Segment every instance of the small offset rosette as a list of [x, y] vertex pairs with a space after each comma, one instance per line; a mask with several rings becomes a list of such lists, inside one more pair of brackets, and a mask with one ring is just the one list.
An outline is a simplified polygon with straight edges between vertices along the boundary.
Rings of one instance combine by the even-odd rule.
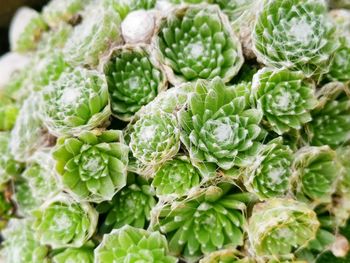
[[293, 258], [293, 252], [299, 248], [304, 247], [309, 243], [309, 241], [315, 238], [319, 225], [316, 213], [307, 206], [307, 204], [290, 199], [286, 199], [272, 198], [263, 203], [255, 205], [251, 216], [248, 223], [248, 235], [250, 250], [257, 258], [264, 258], [267, 263], [269, 259], [279, 262]]
[[50, 245], [54, 249], [69, 247], [80, 247], [88, 241], [94, 233], [96, 229], [98, 217], [98, 213], [96, 211], [89, 203], [76, 201], [68, 195], [63, 193], [53, 198], [48, 200], [37, 210], [33, 214], [35, 220], [33, 226], [37, 240], [42, 244]]
[[56, 161], [56, 168], [61, 177], [62, 182], [66, 190], [70, 192], [79, 200], [99, 203], [105, 200], [111, 200], [115, 193], [125, 186], [126, 182], [128, 159], [129, 148], [124, 142], [123, 136], [121, 131], [115, 130], [100, 131], [96, 130], [91, 132], [87, 131], [82, 133], [77, 137], [60, 137], [53, 152], [53, 157]]
[[103, 70], [106, 76], [111, 103], [112, 114], [118, 118], [125, 121], [129, 121], [136, 112], [143, 106], [151, 102], [159, 93], [167, 88], [167, 80], [165, 75], [159, 64], [151, 55], [149, 46], [145, 45], [125, 45], [112, 51], [107, 61], [104, 65]]
[[95, 250], [95, 263], [103, 263], [146, 262], [176, 263], [177, 259], [169, 254], [167, 241], [165, 237], [158, 232], [152, 232], [126, 225], [124, 227], [114, 230], [110, 233], [104, 235], [101, 243]]
[[154, 49], [157, 57], [165, 67], [169, 80], [173, 84], [178, 84], [182, 82], [193, 81], [200, 79], [212, 79], [216, 77], [221, 77], [226, 82], [230, 81], [237, 73], [244, 62], [241, 45], [233, 31], [227, 17], [221, 12], [219, 7], [214, 5], [198, 5], [182, 6], [172, 9], [167, 17], [160, 22], [160, 26], [153, 41]]
[[317, 77], [329, 71], [330, 62], [333, 55], [339, 46], [338, 40], [336, 42], [335, 28], [327, 15], [328, 8], [326, 2], [322, 0], [293, 0], [289, 1], [281, 0], [271, 0], [265, 2], [259, 11], [252, 35], [253, 49], [260, 61], [266, 65], [280, 69], [285, 68], [295, 71], [301, 71], [308, 77], [315, 76]]
[[84, 131], [93, 129], [103, 125], [108, 120], [111, 113], [110, 108], [107, 83], [104, 76], [98, 72], [93, 70], [89, 70], [82, 68], [75, 68], [75, 70], [63, 72], [58, 80], [50, 83], [42, 92], [41, 100], [40, 104], [41, 112], [44, 123], [52, 134], [56, 136], [71, 134], [76, 135]]

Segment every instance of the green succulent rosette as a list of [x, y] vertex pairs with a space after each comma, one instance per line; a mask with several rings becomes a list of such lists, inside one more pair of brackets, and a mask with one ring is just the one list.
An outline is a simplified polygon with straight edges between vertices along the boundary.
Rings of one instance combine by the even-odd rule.
[[306, 138], [312, 146], [319, 146], [328, 145], [334, 149], [348, 143], [350, 139], [350, 101], [349, 97], [350, 91], [350, 87], [338, 82], [331, 82], [322, 87], [318, 94], [319, 100], [319, 104], [312, 112], [312, 121], [307, 124], [305, 128]]
[[46, 5], [45, 5], [42, 11], [42, 16], [46, 23], [52, 28], [54, 28], [60, 25], [60, 23], [64, 22], [68, 23], [72, 21], [73, 20], [75, 16], [79, 15], [79, 12], [81, 12], [85, 6], [90, 0], [86, 1], [80, 0], [52, 0]]
[[57, 175], [55, 171], [55, 164], [54, 160], [51, 155], [52, 148], [47, 148], [39, 151], [34, 154], [28, 161], [27, 166], [21, 176], [27, 183], [29, 187], [31, 192], [35, 195], [36, 199], [41, 200], [41, 205], [46, 200], [51, 197], [57, 194], [62, 188], [58, 180]]
[[35, 50], [43, 32], [47, 30], [47, 26], [41, 15], [33, 9], [27, 7], [23, 7], [17, 10], [11, 22], [9, 36], [10, 42], [10, 46], [12, 51], [21, 52], [27, 52]]
[[151, 218], [151, 210], [155, 207], [156, 203], [154, 196], [154, 190], [145, 179], [137, 175], [130, 174], [128, 178], [128, 185], [116, 194], [111, 201], [109, 201], [99, 204], [96, 208], [100, 214], [105, 214], [105, 218], [100, 228], [100, 232], [104, 233], [108, 233], [113, 229], [121, 228], [125, 225], [128, 225], [139, 228], [146, 228]]
[[108, 50], [112, 45], [121, 43], [120, 25], [121, 19], [118, 13], [111, 7], [106, 7], [101, 3], [95, 3], [97, 4], [92, 4], [86, 7], [84, 12], [82, 15], [82, 22], [73, 28], [74, 29], [64, 48], [64, 54], [70, 64], [77, 66], [85, 66], [96, 67], [99, 63], [101, 57], [108, 52]]
[[158, 93], [165, 89], [167, 84], [165, 75], [156, 61], [152, 58], [148, 47], [141, 45], [134, 46], [130, 45], [126, 45], [113, 51], [109, 59], [104, 66], [104, 72], [106, 76], [111, 102], [112, 113], [117, 117], [123, 120], [129, 121], [134, 114], [143, 106], [149, 103], [156, 97]]
[[30, 73], [30, 77], [31, 83], [30, 82], [31, 90], [36, 91], [40, 91], [44, 89], [48, 85], [52, 82], [57, 81], [63, 72], [71, 69], [68, 64], [65, 60], [61, 51], [56, 50], [54, 53], [49, 51], [42, 53], [38, 53], [33, 59], [33, 65], [32, 69]]
[[52, 257], [52, 263], [67, 263], [71, 262], [78, 263], [93, 263], [94, 261], [94, 254], [93, 247], [83, 246], [84, 247], [76, 248], [68, 248], [63, 250], [63, 251], [56, 254]]
[[10, 150], [15, 159], [22, 162], [26, 162], [38, 149], [49, 144], [50, 140], [50, 136], [47, 132], [44, 126], [42, 119], [40, 115], [39, 104], [40, 99], [38, 94], [32, 94], [24, 101], [17, 117], [14, 127], [11, 132], [10, 146]]
[[89, 204], [85, 202], [80, 202], [78, 203], [68, 195], [62, 193], [44, 203], [40, 208], [33, 213], [35, 220], [33, 226], [37, 240], [39, 240], [41, 244], [45, 244], [49, 245], [54, 249], [66, 247], [81, 247], [94, 234], [97, 224], [98, 214], [94, 208]]
[[104, 77], [96, 71], [92, 70], [87, 70], [83, 68], [75, 68], [74, 70], [63, 72], [57, 81], [52, 82], [43, 90], [40, 105], [43, 118], [45, 124], [51, 133], [57, 136], [68, 134], [76, 135], [86, 130], [91, 130], [101, 125], [109, 119], [110, 112], [107, 83]]
[[329, 14], [331, 18], [335, 24], [337, 28], [338, 33], [337, 31], [339, 37], [349, 41], [350, 39], [350, 10], [344, 9], [332, 9], [334, 10], [330, 10]]
[[271, 0], [265, 2], [259, 11], [252, 34], [253, 49], [259, 60], [268, 66], [279, 68], [286, 68], [292, 71], [301, 71], [308, 77], [321, 75], [328, 72], [331, 58], [335, 50], [339, 47], [339, 43], [335, 39], [335, 28], [327, 15], [327, 8], [326, 1], [310, 0], [291, 0], [287, 1], [281, 0]]
[[129, 126], [127, 132], [127, 138], [129, 142], [129, 146], [133, 156], [142, 164], [148, 166], [156, 166], [175, 156], [179, 150], [180, 146], [180, 130], [176, 119], [174, 115], [161, 111], [157, 111], [143, 116]]
[[44, 202], [40, 197], [36, 196], [36, 195], [35, 191], [34, 193], [28, 182], [25, 178], [21, 177], [20, 177], [12, 184], [13, 186], [13, 192], [12, 199], [15, 204], [17, 209], [16, 212], [20, 217], [31, 217], [32, 213], [34, 210], [39, 208]]
[[213, 163], [217, 164], [222, 169], [227, 170], [236, 165], [241, 166], [249, 165], [251, 157], [256, 153], [260, 145], [263, 136], [263, 132], [259, 125], [263, 115], [261, 110], [250, 107], [249, 103], [250, 85], [246, 83], [239, 84], [234, 86], [226, 86], [221, 79], [216, 78], [210, 82], [197, 81], [195, 91], [190, 97], [186, 108], [181, 109], [178, 115], [181, 128], [181, 139], [194, 163], [202, 162]]
[[11, 153], [10, 148], [10, 133], [8, 132], [0, 132], [0, 185], [1, 185], [7, 182], [12, 178], [10, 177], [15, 177], [21, 174], [24, 165], [21, 163], [16, 161]]
[[341, 47], [335, 52], [333, 60], [332, 60], [329, 72], [327, 75], [327, 78], [333, 81], [343, 81], [345, 82], [350, 81], [350, 41], [348, 41], [344, 39], [343, 39], [339, 42], [341, 43]]
[[185, 199], [169, 204], [165, 204], [160, 210], [153, 227], [160, 230], [163, 233], [167, 235], [169, 242], [169, 249], [174, 255], [181, 256], [190, 260], [198, 259], [202, 254], [207, 254], [225, 246], [236, 247], [243, 244], [243, 239], [245, 223], [244, 213], [246, 206], [240, 199], [238, 195], [234, 193], [230, 193], [231, 186], [227, 185], [215, 186], [212, 185]]
[[15, 123], [19, 110], [17, 105], [9, 98], [5, 96], [0, 95], [0, 131], [7, 131], [12, 129]]
[[276, 259], [283, 260], [289, 259], [294, 251], [307, 245], [309, 241], [315, 238], [319, 225], [316, 213], [307, 206], [307, 204], [290, 199], [271, 198], [264, 203], [255, 205], [251, 216], [248, 223], [248, 236], [251, 252], [257, 257], [268, 259]]
[[82, 133], [77, 137], [62, 137], [58, 139], [57, 144], [53, 152], [53, 156], [56, 161], [56, 168], [58, 172], [62, 177], [63, 184], [77, 199], [92, 202], [100, 202], [106, 200], [111, 200], [115, 193], [125, 186], [126, 182], [129, 148], [124, 142], [122, 132], [117, 130], [108, 130], [104, 131], [87, 131]]
[[241, 255], [243, 254], [234, 249], [223, 249], [211, 253], [206, 256], [199, 261], [199, 263], [254, 263], [254, 261], [247, 256]]
[[162, 21], [157, 35], [154, 39], [154, 44], [156, 48], [159, 59], [164, 64], [170, 82], [173, 84], [200, 79], [212, 79], [216, 77], [221, 77], [226, 82], [232, 79], [238, 72], [244, 61], [241, 46], [230, 25], [227, 19], [220, 10], [218, 6], [212, 5], [195, 5], [191, 6], [183, 6], [175, 9]]
[[1, 88], [1, 95], [5, 96], [15, 101], [17, 101], [23, 103], [24, 100], [29, 97], [31, 91], [30, 78], [31, 80], [32, 59], [31, 57], [28, 62], [27, 61], [23, 67], [23, 68], [17, 70], [11, 74], [8, 82], [2, 87]]
[[310, 111], [317, 106], [317, 101], [315, 93], [315, 87], [313, 83], [304, 79], [303, 73], [292, 72], [288, 70], [275, 70], [267, 68], [266, 67], [253, 76], [252, 90], [257, 101], [258, 107], [261, 107], [265, 118], [265, 125], [280, 135], [287, 132], [291, 129], [300, 130], [303, 124], [311, 121], [311, 116]]
[[178, 260], [168, 254], [168, 246], [166, 238], [158, 232], [150, 232], [142, 229], [136, 228], [127, 225], [121, 228], [113, 230], [110, 234], [105, 234], [101, 243], [95, 250], [95, 263], [119, 263], [128, 262], [132, 263], [141, 262], [168, 263], [174, 263]]
[[295, 154], [293, 162], [294, 178], [294, 183], [296, 187], [295, 191], [297, 198], [305, 202], [308, 200], [318, 203], [331, 202], [332, 195], [336, 190], [337, 184], [342, 174], [342, 167], [338, 161], [336, 156], [336, 152], [331, 149], [328, 146], [312, 147], [307, 146], [302, 148]]
[[2, 248], [0, 251], [0, 255], [4, 262], [9, 263], [36, 263], [40, 262], [45, 263], [50, 263], [47, 257], [48, 249], [45, 245], [41, 245], [35, 237], [34, 232], [31, 226], [32, 221], [28, 219], [11, 219], [8, 226], [2, 233], [5, 238], [5, 241], [3, 241]]
[[201, 179], [201, 175], [199, 171], [192, 165], [189, 158], [185, 156], [179, 156], [175, 158], [164, 163], [155, 173], [154, 178], [152, 182], [152, 186], [155, 187], [157, 196], [159, 197], [168, 198], [171, 196], [175, 197], [179, 197], [183, 196], [187, 194], [193, 189], [199, 186]]
[[283, 138], [279, 137], [266, 144], [254, 158], [253, 165], [243, 169], [242, 174], [244, 184], [249, 192], [257, 195], [260, 200], [264, 200], [275, 197], [283, 197], [290, 191], [292, 175], [292, 168], [293, 152], [289, 146], [284, 144], [283, 145]]
[[118, 12], [122, 20], [127, 16], [127, 14], [133, 11], [138, 10], [146, 10], [153, 9], [155, 6], [157, 1], [155, 0], [106, 0], [104, 1], [106, 5], [111, 5], [114, 9], [114, 10]]

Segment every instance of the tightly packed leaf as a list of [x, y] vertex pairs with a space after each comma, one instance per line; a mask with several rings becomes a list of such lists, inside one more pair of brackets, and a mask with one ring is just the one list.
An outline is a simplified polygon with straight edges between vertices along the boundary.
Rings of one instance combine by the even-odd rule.
[[258, 59], [266, 65], [278, 68], [287, 68], [293, 71], [300, 71], [308, 77], [328, 72], [330, 59], [339, 45], [335, 39], [335, 29], [327, 16], [327, 6], [325, 1], [313, 0], [271, 0], [265, 2], [258, 15], [253, 32], [253, 47]]
[[56, 167], [57, 171], [62, 177], [62, 181], [64, 186], [81, 200], [96, 202], [100, 202], [104, 200], [110, 200], [117, 191], [126, 185], [126, 179], [129, 149], [124, 143], [123, 136], [121, 131], [113, 130], [99, 132], [84, 132], [77, 137], [61, 137], [57, 142], [56, 147], [52, 153], [57, 162]]
[[175, 83], [181, 81], [189, 81], [199, 79], [212, 79], [217, 76], [223, 78], [225, 82], [229, 81], [239, 70], [243, 62], [242, 52], [240, 44], [237, 38], [232, 31], [226, 18], [216, 6], [208, 6], [202, 5], [198, 6], [185, 7], [176, 9], [163, 21], [157, 37], [155, 40], [156, 44], [159, 48], [160, 57], [168, 68], [167, 72], [171, 73], [169, 80]]
[[186, 258], [198, 258], [202, 254], [206, 254], [221, 248], [226, 245], [234, 247], [239, 246], [243, 244], [243, 228], [245, 224], [245, 219], [243, 215], [246, 206], [235, 195], [230, 193], [231, 187], [227, 185], [221, 186], [212, 186], [199, 192], [197, 196], [177, 202], [171, 204], [167, 204], [160, 210], [155, 228], [166, 234], [169, 239], [169, 248], [172, 253], [176, 255], [182, 255]]
[[291, 129], [300, 129], [304, 123], [311, 121], [311, 117], [310, 110], [316, 107], [317, 101], [314, 92], [314, 84], [304, 80], [303, 74], [295, 73], [285, 70], [276, 71], [266, 68], [264, 68], [254, 75], [252, 87], [254, 95], [255, 95], [259, 106], [263, 111], [268, 126], [274, 131], [279, 134], [283, 134]]
[[221, 168], [226, 170], [231, 168], [235, 165], [242, 166], [247, 165], [251, 156], [255, 154], [260, 144], [262, 130], [259, 125], [262, 118], [262, 113], [259, 109], [251, 108], [246, 95], [249, 90], [249, 84], [244, 83], [236, 86], [225, 86], [221, 79], [217, 78], [209, 82], [198, 81], [196, 84], [195, 92], [190, 96], [187, 107], [179, 112], [180, 123], [182, 130], [181, 139], [194, 162], [204, 162], [215, 163]]
[[44, 122], [47, 127], [53, 135], [78, 134], [85, 130], [90, 130], [103, 124], [108, 118], [110, 114], [107, 83], [104, 77], [96, 71], [92, 71], [81, 68], [76, 68], [72, 71], [63, 72], [58, 80], [53, 82], [44, 89], [42, 95], [41, 104], [40, 104]]
[[201, 176], [198, 170], [193, 166], [188, 158], [183, 156], [178, 157], [168, 161], [161, 166], [156, 173], [152, 184], [156, 189], [157, 196], [161, 197], [172, 196], [181, 196], [185, 195], [194, 187], [199, 186]]
[[31, 220], [23, 219], [12, 219], [9, 223], [8, 227], [3, 233], [3, 235], [6, 239], [2, 247], [1, 256], [7, 263], [35, 263], [39, 262], [48, 263], [46, 256], [49, 249], [45, 245], [41, 245], [35, 237], [34, 232], [31, 226], [32, 222]]
[[68, 40], [64, 49], [67, 59], [71, 64], [85, 66], [83, 65], [96, 66], [99, 62], [99, 60], [112, 44], [121, 42], [120, 29], [120, 15], [112, 8], [104, 8], [101, 3], [92, 5], [87, 6], [82, 15], [83, 21], [75, 27], [71, 36]]
[[116, 50], [104, 67], [104, 71], [107, 77], [108, 87], [111, 99], [111, 103], [112, 113], [123, 120], [130, 120], [133, 114], [137, 112], [142, 106], [147, 104], [155, 98], [160, 91], [166, 88], [166, 79], [164, 73], [152, 61], [149, 52], [146, 47], [136, 46], [128, 46], [125, 48]]
[[33, 226], [35, 231], [37, 240], [39, 240], [41, 244], [47, 244], [54, 248], [71, 247], [80, 247], [92, 236], [95, 231], [97, 223], [98, 215], [95, 209], [90, 204], [82, 202], [78, 203], [72, 198], [67, 195], [61, 194], [52, 199], [50, 199], [34, 213], [35, 221]]
[[290, 191], [292, 172], [292, 167], [293, 153], [289, 146], [283, 145], [283, 141], [281, 138], [277, 138], [266, 145], [257, 155], [252, 166], [248, 167], [242, 171], [243, 180], [247, 190], [257, 195], [261, 199], [265, 199], [284, 196]]
[[313, 120], [306, 126], [306, 132], [311, 145], [317, 146], [328, 145], [333, 148], [335, 148], [348, 143], [350, 139], [350, 100], [349, 96], [350, 87], [339, 82], [331, 82], [323, 87], [319, 94], [320, 98], [320, 102], [316, 109], [312, 113]]
[[319, 225], [317, 218], [316, 213], [312, 210], [304, 203], [289, 199], [274, 199], [272, 198], [261, 204], [255, 206], [248, 225], [248, 235], [251, 248], [252, 251], [255, 255], [268, 258], [280, 257], [281, 261], [286, 257], [287, 260], [293, 250], [305, 246], [308, 242], [314, 238], [318, 229]]
[[160, 111], [158, 111], [144, 116], [138, 120], [130, 128], [129, 141], [129, 146], [134, 157], [144, 164], [149, 165], [157, 165], [173, 157], [178, 152], [180, 145], [180, 133], [176, 119], [173, 115]]
[[296, 154], [294, 158], [293, 165], [295, 179], [297, 196], [304, 196], [316, 202], [328, 202], [331, 200], [331, 196], [335, 191], [339, 179], [341, 175], [342, 168], [336, 158], [336, 153], [327, 146], [320, 147], [305, 147], [300, 149]]
[[105, 202], [96, 207], [97, 211], [101, 214], [107, 214], [100, 229], [101, 232], [106, 233], [110, 232], [113, 229], [121, 228], [125, 225], [141, 228], [145, 228], [150, 220], [152, 208], [156, 205], [156, 201], [154, 197], [154, 190], [149, 186], [148, 182], [139, 176], [129, 175], [128, 181], [128, 185], [116, 194], [111, 201]]
[[19, 263], [303, 263], [346, 263], [350, 259], [350, 0], [51, 0], [39, 11], [24, 7], [17, 11], [9, 29], [9, 51], [0, 58], [0, 262]]
[[100, 245], [95, 249], [95, 263], [119, 263], [128, 262], [132, 263], [141, 262], [168, 263], [173, 263], [177, 262], [176, 258], [168, 255], [168, 251], [167, 242], [164, 236], [163, 236], [158, 232], [150, 232], [142, 229], [136, 228], [127, 225], [119, 229], [114, 230], [109, 234], [105, 235]]

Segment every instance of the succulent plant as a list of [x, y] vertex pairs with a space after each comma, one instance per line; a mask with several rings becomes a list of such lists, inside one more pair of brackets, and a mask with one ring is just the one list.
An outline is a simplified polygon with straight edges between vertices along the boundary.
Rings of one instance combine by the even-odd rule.
[[340, 147], [336, 150], [337, 156], [338, 161], [339, 161], [343, 168], [343, 175], [340, 179], [338, 189], [339, 187], [340, 192], [344, 194], [349, 194], [349, 198], [350, 196], [350, 162], [348, 158], [350, 155], [350, 146], [343, 146], [345, 147]]
[[128, 120], [143, 106], [147, 104], [155, 98], [159, 92], [166, 88], [166, 78], [163, 72], [152, 58], [146, 46], [125, 46], [114, 51], [108, 61], [104, 66], [104, 73], [106, 75], [111, 102], [112, 113], [117, 117], [123, 120]]
[[130, 174], [128, 178], [128, 185], [116, 194], [111, 201], [106, 202], [99, 204], [96, 208], [100, 214], [107, 214], [100, 228], [100, 232], [107, 233], [114, 229], [120, 228], [126, 225], [128, 225], [139, 228], [145, 228], [148, 224], [151, 218], [151, 211], [156, 204], [156, 201], [154, 197], [154, 190], [149, 185], [147, 181], [140, 176], [132, 174]]
[[15, 177], [17, 176], [22, 172], [23, 168], [23, 164], [19, 162], [16, 161], [10, 151], [10, 134], [7, 132], [0, 132], [0, 185], [1, 185], [7, 182], [12, 178], [10, 177]]
[[164, 205], [161, 209], [155, 223], [154, 228], [159, 230], [168, 236], [170, 252], [177, 256], [182, 255], [186, 258], [197, 258], [202, 254], [206, 254], [212, 252], [225, 246], [236, 247], [243, 244], [243, 229], [245, 225], [245, 219], [243, 215], [246, 206], [234, 193], [230, 193], [230, 185], [213, 186], [203, 189], [195, 195], [184, 200]]
[[43, 204], [44, 200], [40, 199], [35, 193], [29, 185], [28, 181], [22, 177], [19, 177], [13, 185], [13, 192], [12, 199], [13, 201], [16, 205], [17, 210], [16, 212], [19, 216], [24, 217], [30, 217], [35, 209], [37, 209]]
[[339, 43], [335, 39], [335, 28], [327, 16], [327, 6], [325, 1], [307, 0], [308, 1], [300, 0], [287, 1], [279, 0], [271, 0], [264, 3], [257, 17], [252, 36], [253, 48], [259, 60], [268, 66], [279, 68], [286, 68], [295, 71], [301, 71], [308, 77], [315, 75], [321, 75], [328, 72], [329, 68], [329, 63], [335, 50], [339, 47]]
[[52, 257], [52, 262], [55, 263], [66, 263], [70, 262], [79, 263], [93, 263], [94, 261], [94, 255], [93, 248], [86, 246], [85, 247], [75, 248], [68, 248], [57, 254]]
[[59, 138], [56, 146], [53, 152], [53, 156], [57, 162], [56, 168], [58, 172], [62, 177], [63, 184], [70, 192], [80, 200], [95, 202], [100, 202], [104, 200], [111, 200], [115, 193], [125, 186], [126, 180], [129, 148], [124, 143], [122, 132], [117, 130], [101, 131], [91, 132], [87, 131], [82, 133], [77, 137], [63, 137]]
[[0, 96], [0, 131], [4, 131], [11, 130], [13, 127], [19, 110], [17, 105], [9, 98], [5, 96]]
[[242, 166], [249, 165], [249, 160], [258, 150], [263, 133], [259, 125], [262, 118], [262, 113], [259, 109], [255, 109], [250, 107], [247, 95], [249, 91], [249, 85], [244, 83], [234, 86], [227, 86], [218, 78], [208, 82], [197, 81], [195, 91], [190, 97], [187, 107], [182, 109], [179, 113], [179, 121], [182, 129], [181, 139], [189, 153], [191, 159], [195, 162], [204, 162], [215, 163], [221, 168], [227, 170], [231, 168], [235, 165]]
[[46, 244], [55, 249], [65, 247], [80, 247], [92, 236], [95, 231], [97, 224], [98, 215], [95, 209], [89, 204], [85, 202], [81, 202], [79, 203], [69, 196], [65, 194], [62, 194], [48, 200], [37, 210], [33, 212], [35, 220], [33, 226], [37, 240], [39, 240], [41, 244]]
[[52, 82], [57, 81], [61, 75], [65, 71], [70, 70], [69, 66], [65, 60], [61, 52], [56, 50], [55, 53], [50, 53], [49, 55], [45, 54], [38, 54], [33, 60], [33, 68], [30, 74], [31, 86], [32, 86], [31, 90], [38, 91], [42, 90], [48, 85]]
[[74, 1], [68, 0], [52, 0], [43, 8], [42, 13], [43, 18], [48, 25], [53, 28], [58, 26], [60, 23], [65, 22], [69, 23], [70, 22], [75, 18], [84, 7], [87, 4], [84, 2], [90, 2], [90, 0], [86, 1], [78, 0], [72, 0]]
[[289, 146], [283, 144], [283, 139], [280, 137], [269, 142], [255, 157], [254, 164], [242, 170], [243, 180], [247, 190], [258, 196], [261, 200], [277, 197], [281, 197], [287, 194], [290, 190], [291, 185], [293, 153]]
[[287, 70], [275, 70], [267, 68], [264, 68], [257, 73], [253, 78], [252, 89], [255, 97], [256, 97], [259, 108], [261, 107], [265, 117], [267, 126], [280, 135], [292, 129], [301, 129], [302, 125], [311, 121], [311, 116], [310, 111], [316, 107], [317, 103], [314, 84], [312, 82], [305, 80], [302, 73], [291, 72]]
[[107, 52], [109, 47], [113, 44], [119, 43], [121, 42], [120, 27], [121, 20], [119, 14], [111, 7], [106, 7], [102, 5], [102, 2], [94, 5], [92, 4], [87, 6], [82, 16], [82, 22], [74, 27], [72, 34], [69, 38], [64, 49], [67, 60], [70, 64], [83, 66], [87, 65], [91, 67], [97, 66], [102, 55]]
[[257, 257], [264, 257], [268, 259], [288, 259], [294, 250], [307, 245], [309, 241], [315, 238], [319, 225], [316, 213], [312, 210], [304, 203], [289, 199], [272, 198], [261, 204], [255, 205], [251, 216], [248, 223], [248, 236], [251, 250]]
[[35, 197], [39, 200], [41, 200], [41, 205], [46, 200], [51, 197], [55, 195], [61, 190], [61, 186], [57, 178], [55, 171], [55, 163], [51, 155], [51, 148], [47, 148], [39, 151], [34, 154], [28, 161], [27, 166], [21, 176], [25, 180], [26, 180], [31, 192], [34, 193]]
[[11, 219], [8, 226], [2, 233], [5, 238], [5, 240], [2, 245], [2, 249], [0, 251], [0, 255], [5, 263], [35, 263], [40, 262], [45, 263], [49, 263], [47, 257], [48, 249], [45, 245], [41, 245], [37, 239], [35, 238], [33, 229], [31, 227], [32, 221], [29, 219]]
[[307, 198], [316, 202], [331, 202], [331, 195], [335, 192], [337, 184], [342, 173], [341, 172], [342, 167], [336, 158], [336, 153], [327, 146], [322, 146], [320, 147], [303, 147], [295, 154], [293, 162], [294, 177], [296, 186], [296, 195], [300, 198]]
[[41, 117], [39, 113], [39, 98], [38, 94], [33, 94], [24, 101], [20, 110], [17, 118], [14, 127], [11, 132], [10, 147], [10, 151], [16, 160], [23, 162], [27, 161], [41, 146], [47, 145], [49, 140], [49, 136], [46, 131], [43, 124]]
[[32, 9], [27, 7], [22, 7], [17, 10], [16, 13], [11, 22], [9, 35], [10, 41], [11, 51], [25, 52], [35, 50], [43, 32], [47, 30], [47, 26], [42, 17], [39, 13]]
[[337, 81], [350, 81], [350, 41], [348, 40], [343, 39], [339, 42], [341, 43], [341, 47], [335, 52], [333, 60], [332, 60], [329, 72], [327, 76], [330, 80]]
[[349, 95], [350, 87], [338, 82], [332, 82], [325, 85], [319, 92], [319, 105], [312, 112], [312, 118], [313, 120], [306, 125], [306, 134], [311, 145], [316, 146], [328, 145], [333, 148], [346, 144], [350, 139], [350, 120], [349, 116], [350, 112], [350, 102]]
[[188, 157], [184, 156], [179, 156], [175, 158], [166, 162], [161, 166], [159, 168], [155, 174], [152, 183], [156, 190], [157, 196], [160, 197], [167, 198], [171, 196], [180, 197], [187, 194], [193, 187], [198, 187], [201, 180], [201, 176], [199, 171], [192, 165]]
[[241, 46], [237, 38], [233, 32], [227, 20], [218, 7], [213, 5], [197, 5], [181, 7], [173, 10], [169, 16], [162, 22], [157, 36], [154, 41], [158, 51], [158, 56], [165, 65], [169, 76], [169, 81], [175, 84], [181, 82], [190, 81], [198, 79], [212, 79], [218, 76], [227, 82], [235, 76], [242, 65], [244, 60], [242, 54]]
[[81, 68], [76, 68], [72, 71], [66, 71], [62, 73], [58, 80], [50, 83], [43, 91], [40, 105], [43, 118], [45, 124], [53, 135], [60, 135], [71, 134], [76, 135], [85, 130], [91, 130], [103, 124], [109, 118], [110, 114], [107, 83], [104, 77], [96, 71], [92, 70], [88, 70]]
[[162, 163], [176, 155], [180, 146], [180, 132], [177, 121], [174, 115], [160, 111], [156, 111], [156, 112], [143, 116], [133, 124], [129, 128], [128, 132], [129, 144], [130, 149], [134, 157], [138, 159], [142, 163], [150, 166], [154, 166]]
[[121, 228], [113, 230], [110, 234], [104, 235], [102, 242], [95, 250], [95, 263], [117, 263], [128, 262], [132, 263], [141, 262], [168, 263], [174, 263], [178, 260], [168, 254], [168, 245], [165, 237], [158, 232], [150, 232], [142, 229], [136, 228], [127, 225]]

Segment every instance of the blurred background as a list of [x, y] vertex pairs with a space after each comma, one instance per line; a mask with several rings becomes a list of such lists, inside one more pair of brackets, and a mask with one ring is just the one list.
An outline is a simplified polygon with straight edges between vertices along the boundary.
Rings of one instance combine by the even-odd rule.
[[11, 19], [18, 8], [22, 6], [28, 6], [33, 8], [37, 10], [41, 10], [42, 6], [46, 4], [49, 0], [0, 0], [0, 54], [2, 54], [9, 50], [8, 33], [8, 28], [11, 21]]

